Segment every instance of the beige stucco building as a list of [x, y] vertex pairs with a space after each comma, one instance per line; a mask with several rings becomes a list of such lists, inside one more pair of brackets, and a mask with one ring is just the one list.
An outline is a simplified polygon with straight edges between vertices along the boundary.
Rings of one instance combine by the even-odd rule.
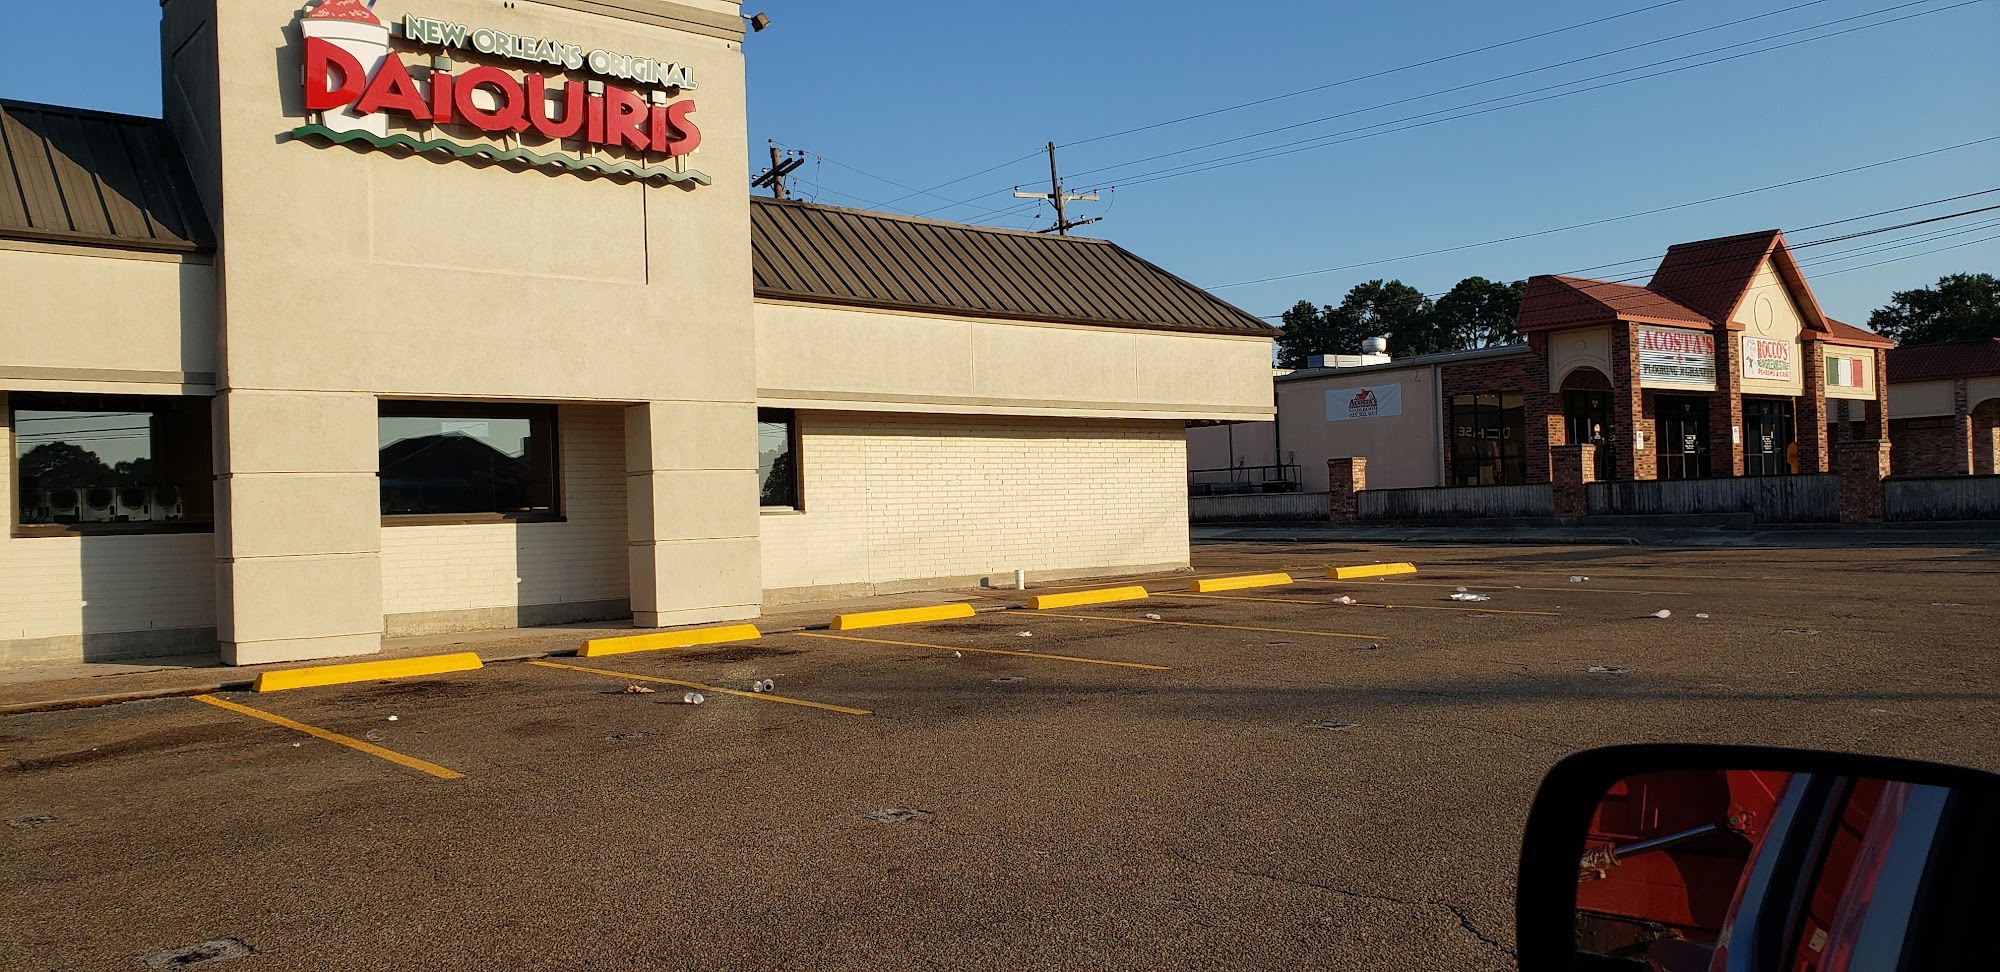
[[1269, 328], [1110, 243], [971, 227], [749, 197], [742, 22], [732, 1], [418, 0], [368, 7], [354, 0], [164, 0], [165, 121], [0, 102], [11, 179], [0, 178], [0, 434], [12, 527], [0, 545], [0, 663], [215, 651], [234, 664], [372, 653], [395, 635], [625, 617], [647, 627], [752, 618], [767, 604], [831, 595], [943, 586], [1022, 569], [1037, 577], [1080, 576], [1186, 564], [1185, 422], [1270, 417]]

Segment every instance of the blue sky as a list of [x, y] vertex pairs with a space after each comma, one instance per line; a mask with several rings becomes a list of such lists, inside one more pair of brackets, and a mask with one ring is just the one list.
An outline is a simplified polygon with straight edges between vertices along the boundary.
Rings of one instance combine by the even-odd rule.
[[[1813, 230], [1810, 226], [2000, 186], [2000, 140], [1718, 202], [1487, 246], [1239, 287], [1235, 282], [1394, 258], [1729, 194], [2000, 135], [1999, 0], [1733, 0], [1227, 4], [1175, 2], [846, 3], [762, 1], [774, 26], [747, 39], [753, 159], [768, 138], [815, 154], [794, 178], [802, 194], [828, 202], [1030, 229], [1047, 219], [1010, 196], [1013, 184], [1043, 190], [1048, 168], [1036, 149], [1053, 139], [1071, 190], [1103, 189], [1103, 201], [1075, 204], [1070, 215], [1105, 217], [1079, 232], [1110, 238], [1259, 315], [1276, 313], [1300, 298], [1333, 303], [1357, 281], [1392, 276], [1435, 294], [1470, 273], [1509, 279], [1633, 260], [1589, 275], [1642, 278], [1668, 244], [1779, 226], [1799, 242], [2000, 203], [2000, 192]], [[117, 70], [79, 72], [72, 43], [13, 44], [0, 66], [0, 96], [157, 115], [157, 0], [25, 3], [8, 15], [17, 37], [70, 38], [78, 21], [90, 22], [89, 62]], [[1922, 286], [1951, 271], [2000, 271], [2000, 211], [1799, 251], [1820, 301], [1835, 316], [1859, 324], [1895, 290]], [[1734, 60], [1402, 131], [1405, 125], [1582, 86], [1525, 94], [1565, 82], [1600, 84], [1737, 54]], [[1316, 136], [1351, 140], [1220, 168], [1200, 164]], [[1629, 11], [1630, 16], [1364, 80], [1340, 82]], [[1331, 83], [1324, 89], [1114, 138], [1129, 129]], [[1582, 79], [1746, 42], [1754, 43], [1587, 83]], [[1635, 49], [1492, 83], [1494, 78], [1637, 45]], [[1142, 159], [1249, 134], [1244, 140], [1147, 162]], [[1772, 16], [1662, 42], [1664, 38], [1763, 14]], [[1143, 181], [1182, 162], [1196, 165], [1187, 175]], [[1778, 50], [1764, 48], [1854, 28], [1859, 30]], [[1254, 133], [1345, 114], [1268, 136]]]

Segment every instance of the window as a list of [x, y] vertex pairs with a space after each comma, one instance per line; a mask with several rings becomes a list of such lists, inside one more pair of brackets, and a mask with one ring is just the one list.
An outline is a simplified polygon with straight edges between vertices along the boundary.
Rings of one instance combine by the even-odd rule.
[[1455, 396], [1451, 401], [1452, 442], [1452, 485], [1509, 485], [1525, 483], [1525, 409], [1521, 393]]
[[213, 504], [209, 398], [15, 393], [10, 396], [18, 502], [17, 532], [26, 535], [91, 532], [137, 532], [212, 528]]
[[797, 420], [794, 411], [778, 409], [759, 409], [758, 414], [758, 447], [760, 506], [764, 508], [802, 509], [799, 467], [799, 440]]
[[378, 435], [381, 512], [386, 517], [416, 516], [461, 521], [467, 519], [558, 519], [555, 407], [551, 406], [506, 404], [384, 401], [379, 406]]

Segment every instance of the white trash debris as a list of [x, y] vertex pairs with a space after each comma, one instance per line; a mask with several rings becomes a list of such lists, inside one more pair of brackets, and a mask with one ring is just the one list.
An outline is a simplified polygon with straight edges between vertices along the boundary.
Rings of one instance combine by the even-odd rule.
[[1359, 727], [1357, 723], [1336, 721], [1322, 721], [1312, 725], [1313, 728], [1335, 731], [1344, 731]]
[[888, 823], [919, 822], [927, 821], [935, 815], [931, 811], [911, 808], [887, 808], [869, 812], [863, 815], [867, 819]]
[[1450, 594], [1449, 598], [1456, 601], [1481, 602], [1491, 600], [1489, 595], [1474, 593], [1467, 593], [1462, 591]]
[[302, 742], [295, 742], [291, 744], [294, 748], [298, 748], [302, 747]]
[[1625, 674], [1631, 671], [1629, 668], [1614, 666], [1591, 666], [1584, 670], [1588, 673], [1601, 674]]
[[1032, 637], [1032, 632], [1028, 631], [1017, 632], [1016, 637], [1027, 638]]
[[682, 698], [683, 704], [695, 705], [699, 705], [705, 702], [705, 696], [698, 692], [691, 692], [685, 692]]
[[1143, 616], [1149, 620], [1161, 620], [1162, 616], [1158, 614], [1148, 613]]
[[628, 684], [621, 694], [655, 694], [656, 690], [649, 687], [636, 684]]
[[1465, 593], [1468, 589], [1464, 586], [1459, 586], [1455, 588], [1455, 591], [1459, 593]]
[[1569, 577], [1569, 582], [1574, 583], [1584, 583], [1590, 579], [1584, 575], [1573, 575]]
[[1957, 607], [1964, 606], [1963, 602], [1951, 601], [1933, 601], [1930, 606], [1943, 607]]
[[399, 717], [396, 715], [389, 715], [386, 720], [391, 722], [398, 721]]
[[1667, 619], [1671, 617], [1671, 611], [1667, 609], [1660, 609], [1647, 616], [1659, 619]]
[[1706, 613], [1698, 613], [1694, 615], [1695, 618], [1703, 620], [1709, 619], [1710, 615]]
[[752, 682], [751, 691], [755, 693], [768, 693], [774, 691], [775, 687], [775, 682], [771, 679], [763, 679]]
[[370, 729], [365, 734], [365, 738], [369, 741], [382, 741], [385, 737], [380, 731]]
[[1344, 595], [1335, 599], [1332, 603], [1344, 605], [1354, 605], [1360, 603], [1351, 596]]
[[963, 658], [962, 652], [958, 651], [953, 651], [953, 658]]

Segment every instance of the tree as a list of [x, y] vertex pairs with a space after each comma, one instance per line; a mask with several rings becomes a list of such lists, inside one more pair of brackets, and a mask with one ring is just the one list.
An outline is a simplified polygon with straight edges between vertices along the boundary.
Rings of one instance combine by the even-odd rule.
[[1874, 311], [1866, 322], [1870, 328], [1900, 344], [1921, 344], [2000, 337], [2000, 279], [1989, 273], [1945, 275], [1934, 286], [1894, 293], [1889, 304]]
[[94, 453], [70, 442], [54, 441], [39, 444], [22, 455], [19, 461], [20, 474], [24, 480], [32, 480], [36, 489], [81, 488], [112, 485], [113, 471]]
[[1376, 279], [1355, 286], [1332, 312], [1330, 324], [1339, 332], [1354, 334], [1353, 344], [1357, 350], [1361, 339], [1372, 336], [1387, 336], [1392, 354], [1419, 354], [1443, 349], [1431, 324], [1432, 303], [1420, 291], [1397, 280]]
[[1281, 332], [1276, 341], [1278, 367], [1293, 368], [1303, 367], [1308, 355], [1329, 353], [1336, 344], [1335, 338], [1327, 331], [1325, 313], [1310, 301], [1300, 300], [1281, 315]]
[[1518, 342], [1522, 339], [1514, 324], [1526, 286], [1525, 280], [1506, 284], [1472, 275], [1462, 280], [1435, 303], [1433, 329], [1445, 336], [1445, 350], [1468, 350]]

